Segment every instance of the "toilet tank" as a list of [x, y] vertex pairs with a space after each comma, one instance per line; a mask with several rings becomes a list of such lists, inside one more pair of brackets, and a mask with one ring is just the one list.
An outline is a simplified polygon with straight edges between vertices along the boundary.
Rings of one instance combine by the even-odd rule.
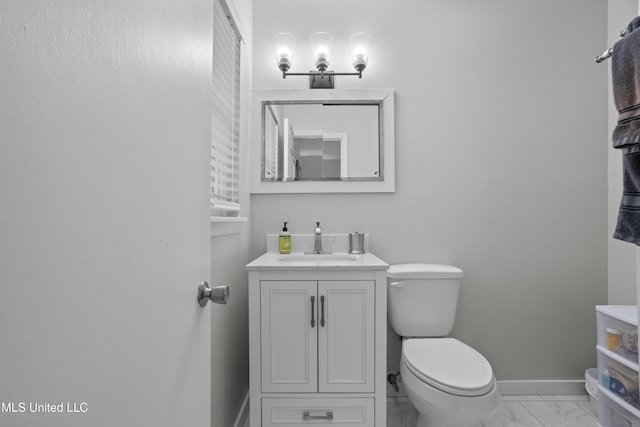
[[388, 301], [388, 316], [391, 326], [398, 335], [405, 337], [437, 337], [446, 336], [453, 330], [457, 305], [460, 282], [464, 272], [455, 266], [434, 264], [399, 264], [391, 265], [387, 273]]

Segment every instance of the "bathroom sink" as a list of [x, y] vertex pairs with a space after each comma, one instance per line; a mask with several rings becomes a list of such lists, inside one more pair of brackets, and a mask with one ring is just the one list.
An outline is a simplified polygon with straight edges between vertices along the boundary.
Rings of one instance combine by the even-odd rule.
[[339, 248], [330, 254], [320, 254], [306, 253], [302, 251], [297, 251], [290, 254], [283, 254], [273, 251], [265, 253], [247, 265], [247, 270], [294, 270], [298, 271], [311, 270], [345, 270], [388, 269], [388, 264], [381, 260], [371, 253], [355, 254], [351, 254], [341, 248]]
[[300, 254], [283, 255], [278, 258], [279, 261], [284, 262], [350, 262], [355, 261], [358, 259], [356, 255], [352, 255], [343, 253], [333, 254], [304, 254], [300, 253]]

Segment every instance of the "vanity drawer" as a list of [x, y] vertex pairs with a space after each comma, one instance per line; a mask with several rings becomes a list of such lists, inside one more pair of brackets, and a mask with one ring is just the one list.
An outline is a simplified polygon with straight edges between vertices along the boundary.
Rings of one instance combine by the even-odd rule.
[[263, 398], [262, 403], [262, 427], [286, 427], [310, 425], [317, 427], [321, 426], [344, 427], [374, 427], [374, 398], [343, 398], [339, 399], [309, 398]]

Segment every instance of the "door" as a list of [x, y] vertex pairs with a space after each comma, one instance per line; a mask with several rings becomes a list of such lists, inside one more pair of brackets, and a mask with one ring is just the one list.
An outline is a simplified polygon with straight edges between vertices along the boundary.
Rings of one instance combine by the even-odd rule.
[[260, 285], [261, 295], [261, 358], [262, 392], [317, 392], [317, 332], [318, 328], [317, 307], [317, 281], [262, 281]]
[[319, 365], [318, 372], [319, 392], [374, 392], [374, 350], [375, 338], [374, 315], [374, 281], [321, 281], [317, 284], [320, 301], [320, 314], [321, 324], [319, 330]]
[[0, 425], [47, 427], [177, 426], [204, 427], [210, 426], [210, 312], [218, 307], [200, 308], [196, 301], [197, 285], [209, 277], [209, 233], [208, 212], [211, 58], [211, 1], [193, 0], [188, 3], [163, 0], [144, 2], [127, 0], [68, 2], [5, 0], [0, 8], [0, 95], [0, 346]]

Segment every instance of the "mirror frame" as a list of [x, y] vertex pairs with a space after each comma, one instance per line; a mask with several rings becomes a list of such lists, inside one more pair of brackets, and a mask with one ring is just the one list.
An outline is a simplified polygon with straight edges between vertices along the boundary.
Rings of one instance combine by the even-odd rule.
[[[395, 134], [394, 91], [390, 89], [370, 89], [366, 90], [347, 89], [343, 90], [254, 90], [252, 98], [252, 116], [250, 152], [250, 163], [251, 193], [257, 194], [264, 193], [363, 193], [374, 192], [387, 193], [395, 191]], [[328, 180], [314, 181], [309, 180], [293, 181], [262, 181], [262, 163], [264, 155], [263, 115], [263, 104], [268, 101], [282, 102], [325, 103], [336, 102], [354, 104], [372, 102], [380, 103], [382, 110], [381, 119], [380, 146], [381, 164], [383, 168], [382, 179], [367, 181], [363, 180], [333, 181]]]

